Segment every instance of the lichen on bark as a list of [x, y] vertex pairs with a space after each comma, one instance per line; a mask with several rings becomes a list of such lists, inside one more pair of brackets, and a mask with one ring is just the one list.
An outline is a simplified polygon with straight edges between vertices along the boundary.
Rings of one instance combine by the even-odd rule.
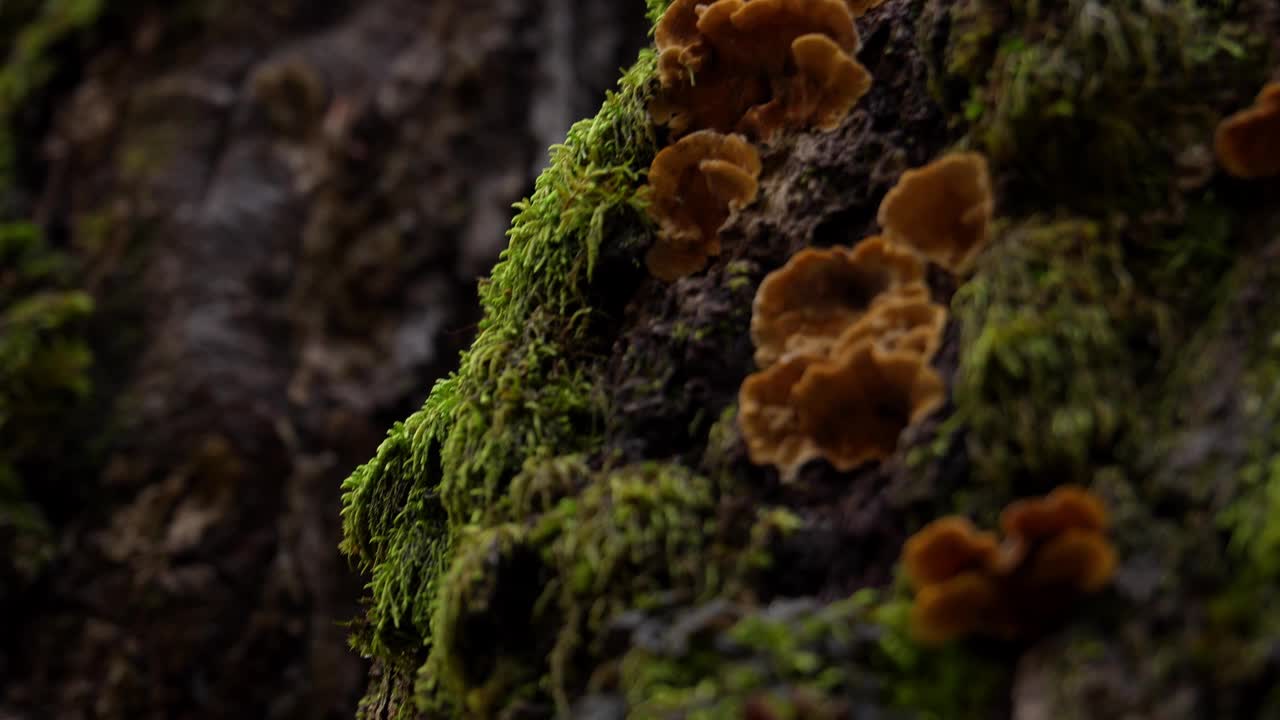
[[[1267, 1], [1029, 2], [890, 0], [858, 20], [873, 90], [833, 132], [789, 132], [763, 149], [759, 202], [732, 215], [720, 234], [725, 249], [706, 271], [668, 285], [645, 277], [640, 260], [655, 234], [644, 215], [643, 172], [664, 137], [644, 112], [653, 83], [653, 54], [645, 53], [595, 119], [577, 124], [513, 222], [510, 248], [481, 290], [487, 317], [459, 368], [346, 484], [346, 549], [371, 575], [369, 614], [356, 624], [355, 645], [381, 664], [365, 706], [368, 716], [597, 717], [990, 717], [1253, 716], [1280, 701], [1257, 691], [1273, 685], [1280, 621], [1248, 609], [1274, 605], [1277, 488], [1275, 358], [1280, 319], [1266, 290], [1280, 237], [1276, 179], [1246, 184], [1216, 172], [1211, 147], [1216, 122], [1249, 102], [1276, 66], [1280, 8]], [[951, 392], [939, 416], [906, 430], [893, 457], [843, 473], [815, 460], [788, 482], [748, 461], [734, 415], [738, 386], [753, 368], [749, 304], [763, 277], [802, 247], [853, 244], [875, 232], [876, 206], [901, 174], [957, 147], [989, 156], [998, 199], [993, 239], [967, 278], [931, 273], [931, 291], [954, 318], [936, 363]], [[907, 626], [910, 593], [897, 573], [898, 553], [907, 534], [953, 511], [990, 523], [1011, 501], [1069, 482], [1087, 485], [1110, 506], [1121, 563], [1112, 586], [1044, 634], [1007, 641], [966, 640], [935, 651], [916, 645]], [[648, 2], [652, 20], [665, 3]]]

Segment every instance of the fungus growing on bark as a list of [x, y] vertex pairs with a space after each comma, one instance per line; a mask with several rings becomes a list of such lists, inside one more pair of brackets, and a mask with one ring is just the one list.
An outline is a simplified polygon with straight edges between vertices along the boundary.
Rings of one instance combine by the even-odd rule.
[[751, 336], [757, 349], [755, 357], [758, 366], [767, 367], [785, 356], [801, 353], [822, 358], [841, 334], [867, 312], [874, 303], [887, 297], [927, 297], [923, 265], [918, 257], [908, 249], [896, 246], [879, 237], [864, 239], [856, 248], [805, 249], [796, 254], [780, 269], [767, 276], [757, 292], [753, 305]]
[[750, 108], [743, 117], [742, 128], [766, 142], [782, 127], [811, 127], [823, 130], [835, 129], [870, 88], [872, 79], [867, 70], [825, 34], [802, 35], [792, 43], [791, 50], [793, 72], [784, 83], [776, 83], [781, 89], [770, 102]]
[[721, 60], [739, 68], [752, 68], [773, 78], [780, 77], [789, 61], [793, 42], [803, 35], [820, 34], [829, 38], [845, 53], [855, 53], [859, 48], [860, 42], [849, 7], [844, 0], [718, 0], [708, 6], [697, 24]]
[[906, 350], [887, 350], [870, 341], [861, 343], [829, 362], [818, 362], [808, 369], [792, 391], [800, 434], [812, 438], [824, 458], [840, 471], [852, 470], [865, 462], [884, 459], [896, 449], [901, 431], [940, 406], [945, 398], [946, 385], [921, 354]]
[[903, 562], [908, 577], [916, 588], [920, 588], [945, 581], [963, 572], [986, 569], [995, 555], [998, 545], [995, 535], [986, 531], [979, 531], [966, 517], [948, 516], [935, 521], [924, 527], [907, 541], [903, 550]]
[[982, 629], [1001, 614], [1003, 602], [999, 588], [988, 575], [969, 570], [941, 582], [923, 587], [916, 594], [911, 611], [911, 627], [913, 636], [924, 645], [939, 645]]
[[931, 302], [918, 283], [884, 293], [866, 314], [844, 331], [834, 344], [832, 355], [841, 355], [863, 342], [874, 342], [887, 350], [908, 350], [921, 355], [927, 359], [932, 358], [940, 346], [947, 318], [946, 307]]
[[1049, 543], [1071, 531], [1083, 531], [1102, 539], [1108, 522], [1107, 513], [1100, 499], [1082, 487], [1074, 485], [1064, 485], [1055, 489], [1045, 497], [1022, 499], [1012, 503], [1001, 513], [1000, 524], [1006, 541], [1001, 551], [999, 563], [1002, 570], [1010, 571], [1020, 565], [1037, 546]]
[[700, 131], [689, 135], [658, 153], [650, 169], [649, 180], [651, 195], [650, 213], [659, 226], [658, 239], [646, 257], [647, 266], [653, 275], [665, 281], [671, 281], [701, 270], [706, 266], [708, 258], [720, 253], [718, 231], [731, 212], [754, 201], [761, 165], [757, 151], [741, 136], [725, 135], [712, 131]]
[[818, 456], [819, 452], [811, 437], [797, 432], [798, 416], [793, 399], [793, 389], [814, 362], [813, 358], [806, 356], [793, 356], [747, 378], [740, 387], [738, 419], [751, 462], [758, 465], [773, 465], [779, 468], [784, 478], [791, 478], [804, 463]]
[[1067, 614], [1081, 595], [1099, 592], [1110, 580], [1118, 564], [1115, 550], [1104, 534], [1107, 514], [1100, 500], [1082, 487], [1062, 486], [1045, 497], [1013, 502], [1000, 517], [1005, 539], [997, 548], [992, 534], [978, 531], [965, 518], [947, 517], [931, 523], [907, 541], [903, 551], [904, 570], [917, 591], [912, 613], [913, 632], [922, 643], [937, 644], [971, 633], [1010, 637], [1046, 627]]
[[765, 140], [783, 125], [814, 125], [828, 129], [834, 127], [869, 87], [870, 75], [851, 57], [860, 45], [850, 6], [843, 0], [718, 0], [706, 4], [693, 0], [676, 0], [663, 15], [655, 32], [661, 87], [649, 109], [655, 123], [667, 126], [674, 137], [698, 129], [754, 131]]
[[885, 197], [879, 209], [878, 220], [889, 238], [913, 247], [931, 260], [952, 272], [961, 272], [987, 241], [994, 208], [994, 202], [987, 161], [982, 154], [965, 152], [949, 155], [919, 168], [905, 172], [897, 184]]
[[1280, 82], [1271, 82], [1261, 91], [1253, 106], [1228, 117], [1219, 124], [1215, 137], [1215, 149], [1220, 165], [1230, 174], [1241, 179], [1256, 179], [1280, 175]]

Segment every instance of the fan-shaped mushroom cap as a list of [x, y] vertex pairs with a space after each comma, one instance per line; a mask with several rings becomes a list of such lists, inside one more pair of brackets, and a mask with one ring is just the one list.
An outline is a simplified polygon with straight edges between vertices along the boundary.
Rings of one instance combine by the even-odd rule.
[[872, 80], [870, 73], [826, 35], [810, 34], [797, 37], [791, 48], [794, 72], [782, 83], [774, 83], [782, 88], [782, 92], [767, 103], [753, 107], [744, 114], [741, 126], [754, 136], [768, 142], [783, 127], [812, 127], [823, 130], [837, 128], [862, 96], [870, 89]]
[[1027, 581], [1033, 586], [1045, 588], [1068, 588], [1088, 593], [1099, 591], [1109, 582], [1117, 566], [1117, 555], [1110, 542], [1099, 532], [1072, 528], [1049, 541], [1035, 553], [1027, 573]]
[[790, 56], [791, 46], [795, 39], [803, 35], [820, 34], [829, 37], [843, 52], [854, 53], [859, 49], [860, 43], [849, 6], [842, 0], [718, 0], [707, 8], [699, 22], [699, 29], [725, 61], [740, 67], [754, 67], [771, 75], [780, 75]]
[[793, 389], [793, 400], [798, 416], [800, 433], [813, 438], [823, 457], [840, 471], [851, 470], [866, 462], [883, 459], [893, 453], [903, 430], [940, 406], [945, 398], [945, 383], [922, 356], [911, 351], [885, 351], [872, 342], [864, 342], [841, 356], [812, 365]]
[[811, 357], [795, 356], [748, 377], [741, 386], [739, 394], [739, 423], [752, 463], [759, 465], [773, 465], [779, 468], [784, 478], [792, 477], [801, 466], [819, 454], [813, 439], [798, 432], [798, 418], [792, 396], [794, 388], [814, 361]]
[[1098, 497], [1083, 487], [1076, 485], [1064, 485], [1058, 487], [1042, 498], [1028, 498], [1013, 502], [1002, 512], [1000, 520], [1001, 530], [1006, 536], [1022, 538], [1034, 542], [1040, 541], [1060, 534], [1071, 529], [1077, 529], [1101, 532], [1109, 525], [1105, 506]]
[[905, 172], [897, 184], [885, 197], [879, 209], [878, 220], [889, 238], [912, 246], [926, 257], [953, 272], [962, 272], [987, 241], [994, 208], [994, 201], [987, 162], [983, 154], [964, 152], [949, 155], [919, 168]]
[[911, 612], [911, 631], [917, 641], [926, 645], [939, 645], [987, 626], [993, 617], [1000, 615], [1002, 600], [1000, 591], [987, 575], [971, 571], [962, 573], [940, 583], [923, 587], [916, 593]]
[[887, 291], [866, 314], [842, 333], [833, 346], [832, 355], [839, 355], [863, 342], [874, 342], [887, 350], [908, 350], [929, 359], [933, 357], [940, 346], [947, 319], [947, 308], [930, 301], [925, 294], [919, 291], [922, 286], [914, 284]]
[[1255, 179], [1280, 175], [1280, 82], [1273, 82], [1264, 87], [1253, 106], [1228, 117], [1219, 124], [1215, 137], [1215, 149], [1220, 165], [1231, 175], [1245, 179]]
[[718, 229], [733, 211], [755, 200], [757, 189], [757, 180], [761, 167], [757, 151], [741, 136], [720, 134], [713, 131], [701, 131], [689, 135], [658, 153], [649, 171], [650, 213], [660, 227], [658, 239], [646, 258], [651, 273], [663, 280], [670, 281], [705, 268], [708, 257], [719, 253]]
[[[661, 88], [649, 108], [655, 123], [667, 126], [674, 137], [697, 129], [773, 131], [785, 124], [819, 123], [821, 127], [834, 127], [869, 84], [869, 75], [850, 55], [860, 46], [852, 14], [845, 0], [717, 0], [705, 5], [694, 0], [676, 0], [663, 15], [656, 30]], [[818, 47], [813, 39], [801, 44], [798, 56], [792, 46], [802, 36], [826, 37], [831, 47]], [[801, 112], [786, 113], [794, 103], [785, 97], [794, 93], [802, 97]]]
[[909, 579], [916, 588], [943, 582], [963, 572], [985, 569], [997, 548], [997, 541], [992, 533], [978, 530], [968, 519], [957, 516], [948, 516], [935, 521], [926, 526], [909, 538], [903, 549], [903, 562]]
[[756, 347], [756, 363], [764, 368], [789, 354], [825, 355], [836, 339], [889, 291], [895, 291], [895, 296], [927, 296], [923, 265], [914, 253], [876, 236], [863, 241], [855, 248], [805, 249], [796, 254], [780, 269], [770, 274], [758, 289], [753, 305], [751, 335]]

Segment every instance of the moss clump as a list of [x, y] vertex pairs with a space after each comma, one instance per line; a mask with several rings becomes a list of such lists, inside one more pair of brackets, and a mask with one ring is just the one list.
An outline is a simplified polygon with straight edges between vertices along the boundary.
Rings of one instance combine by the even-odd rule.
[[955, 422], [963, 425], [977, 484], [1000, 488], [989, 507], [999, 507], [1015, 488], [1021, 493], [1040, 492], [1062, 482], [1088, 482], [1094, 469], [1128, 458], [1129, 443], [1142, 420], [1135, 411], [1139, 385], [1154, 372], [1162, 323], [1159, 312], [1141, 297], [1126, 269], [1118, 235], [1097, 223], [1083, 220], [1031, 221], [1002, 228], [988, 252], [980, 260], [976, 276], [957, 293], [952, 308], [962, 327], [960, 364], [953, 383]]
[[1216, 3], [1207, 8], [1190, 0], [1068, 0], [1064, 2], [969, 0], [936, 12], [950, 19], [950, 30], [935, 72], [949, 104], [972, 122], [971, 143], [988, 154], [999, 173], [1007, 173], [1005, 208], [1041, 205], [1047, 195], [1076, 211], [1135, 211], [1165, 204], [1181, 157], [1187, 149], [1206, 143], [1223, 108], [1255, 95], [1267, 69], [1266, 39], [1251, 28], [1246, 3]]
[[84, 322], [94, 309], [92, 299], [82, 291], [66, 289], [70, 281], [70, 259], [48, 247], [36, 227], [18, 223], [0, 225], [0, 546], [19, 580], [34, 578], [50, 555], [50, 531], [39, 508], [29, 500], [29, 488], [25, 480], [48, 476], [39, 454], [58, 444], [49, 439], [58, 435], [62, 417], [73, 409], [90, 392], [88, 370], [92, 357], [84, 337]]
[[576, 457], [531, 464], [513, 483], [523, 497], [537, 505], [561, 495], [543, 511], [518, 520], [464, 533], [449, 571], [441, 582], [432, 651], [418, 678], [419, 706], [444, 712], [458, 699], [464, 699], [467, 712], [483, 717], [521, 702], [545, 702], [551, 696], [561, 709], [568, 709], [568, 690], [580, 688], [588, 678], [574, 676], [574, 669], [608, 659], [607, 629], [624, 611], [705, 600], [720, 590], [735, 576], [737, 554], [717, 545], [716, 500], [711, 481], [678, 466], [650, 463], [594, 473]]
[[860, 716], [953, 719], [990, 717], [991, 701], [1006, 677], [997, 660], [955, 650], [924, 653], [906, 635], [906, 604], [899, 602], [881, 603], [872, 592], [865, 592], [826, 606], [807, 600], [780, 602], [756, 610], [720, 602], [695, 609], [671, 621], [653, 621], [655, 629], [624, 658], [621, 676], [632, 718], [676, 717], [729, 720], [744, 717], [807, 718]]
[[462, 357], [459, 369], [433, 389], [423, 409], [393, 429], [373, 460], [356, 471], [344, 485], [344, 550], [373, 575], [368, 619], [355, 645], [400, 667], [418, 666], [431, 648], [431, 637], [440, 627], [436, 604], [440, 576], [477, 525], [506, 497], [511, 480], [526, 460], [595, 449], [602, 412], [595, 389], [607, 343], [596, 332], [600, 318], [590, 303], [592, 270], [607, 230], [647, 226], [640, 186], [654, 152], [654, 141], [645, 106], [655, 65], [653, 54], [645, 52], [595, 118], [574, 125], [565, 143], [552, 149], [550, 166], [538, 179], [533, 197], [518, 204], [508, 246], [489, 280], [479, 286], [484, 315], [476, 342]]

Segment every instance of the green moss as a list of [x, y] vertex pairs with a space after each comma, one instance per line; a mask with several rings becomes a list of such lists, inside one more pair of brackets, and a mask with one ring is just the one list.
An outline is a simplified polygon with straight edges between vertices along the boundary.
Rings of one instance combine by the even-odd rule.
[[1013, 490], [1036, 492], [1063, 482], [1087, 482], [1096, 468], [1125, 459], [1141, 419], [1135, 412], [1139, 385], [1153, 376], [1162, 321], [1157, 308], [1142, 298], [1125, 268], [1123, 250], [1116, 234], [1091, 221], [1031, 221], [1002, 228], [980, 261], [975, 277], [956, 294], [952, 308], [962, 327], [960, 365], [952, 385], [956, 409], [952, 424], [962, 426], [978, 484], [997, 489], [988, 510], [999, 508]]
[[726, 586], [740, 566], [735, 553], [717, 545], [716, 500], [711, 481], [678, 466], [651, 463], [606, 471], [592, 471], [577, 457], [566, 457], [530, 464], [513, 483], [514, 508], [535, 509], [534, 513], [493, 527], [462, 532], [449, 572], [441, 579], [430, 655], [418, 676], [419, 707], [441, 713], [462, 704], [470, 715], [488, 716], [516, 702], [551, 697], [566, 711], [570, 691], [586, 682], [573, 669], [609, 658], [603, 642], [609, 623], [623, 612], [705, 600]]
[[655, 147], [645, 105], [656, 59], [647, 51], [608, 97], [596, 118], [575, 124], [565, 143], [552, 149], [550, 166], [538, 179], [533, 197], [518, 204], [508, 246], [489, 280], [479, 286], [484, 315], [475, 344], [462, 356], [459, 369], [433, 389], [422, 410], [392, 430], [373, 460], [356, 471], [344, 485], [344, 550], [373, 575], [367, 629], [355, 643], [367, 653], [417, 666], [445, 617], [437, 609], [440, 579], [454, 556], [465, 556], [471, 526], [485, 521], [507, 498], [510, 482], [526, 461], [596, 448], [602, 412], [595, 389], [605, 350], [592, 333], [598, 318], [589, 303], [589, 279], [607, 228], [648, 227], [640, 188]]
[[709, 720], [742, 718], [746, 707], [767, 706], [777, 718], [821, 717], [824, 709], [854, 709], [855, 714], [954, 720], [989, 718], [992, 700], [1009, 679], [999, 659], [985, 658], [962, 648], [925, 652], [913, 644], [906, 631], [906, 603], [882, 603], [873, 592], [864, 592], [842, 601], [823, 606], [808, 600], [781, 602], [758, 610], [722, 604], [705, 606], [666, 625], [666, 633], [629, 652], [622, 664], [623, 687], [633, 718], [683, 717]]
[[52, 554], [50, 530], [39, 508], [29, 500], [29, 481], [45, 477], [49, 469], [38, 467], [53, 438], [58, 438], [63, 416], [73, 411], [90, 391], [88, 371], [92, 357], [84, 337], [85, 319], [93, 312], [93, 300], [84, 292], [67, 288], [71, 279], [69, 258], [49, 248], [38, 229], [22, 223], [0, 224], [0, 546], [20, 579], [34, 579]]
[[1210, 137], [1223, 105], [1238, 104], [1256, 93], [1267, 70], [1266, 40], [1251, 29], [1241, 3], [1217, 4], [1208, 9], [1190, 0], [1121, 1], [1073, 0], [1062, 2], [971, 0], [950, 6], [951, 29], [937, 75], [956, 112], [971, 120], [970, 143], [988, 154], [998, 172], [1009, 174], [1005, 207], [1041, 206], [1046, 195], [1075, 211], [1117, 212], [1157, 207], [1166, 203], [1181, 153]]

